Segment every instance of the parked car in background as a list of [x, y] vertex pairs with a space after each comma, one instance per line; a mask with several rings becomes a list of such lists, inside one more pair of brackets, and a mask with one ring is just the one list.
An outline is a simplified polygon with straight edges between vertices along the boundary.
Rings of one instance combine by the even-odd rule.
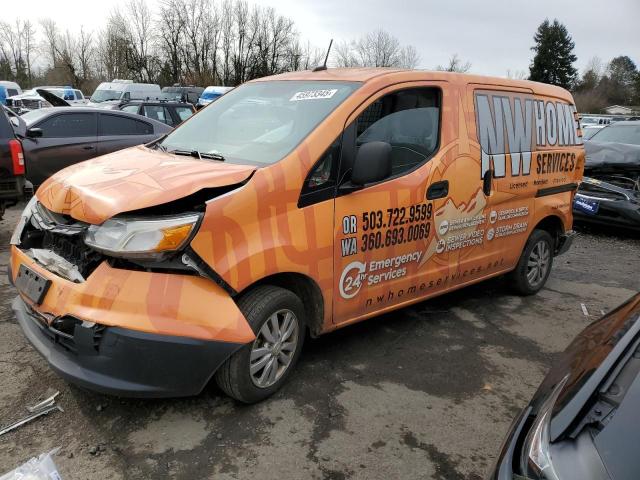
[[104, 82], [99, 85], [89, 100], [88, 106], [111, 109], [118, 109], [119, 106], [132, 100], [140, 100], [159, 99], [161, 92], [160, 88], [158, 84], [134, 83], [130, 80], [122, 80], [116, 79], [111, 82]]
[[[88, 99], [86, 99], [82, 91], [77, 89], [74, 89], [70, 87], [64, 87], [62, 93], [61, 97], [57, 88], [56, 91], [51, 92], [55, 94], [72, 105], [84, 105], [88, 103]], [[51, 91], [51, 90], [45, 87], [45, 89]]]
[[590, 116], [581, 116], [580, 121], [581, 128], [589, 126], [603, 126], [607, 125], [611, 123], [610, 118], [606, 117]]
[[189, 86], [181, 86], [178, 84], [171, 86], [162, 88], [160, 99], [163, 99], [189, 103], [195, 105], [205, 89], [204, 88], [191, 85]]
[[10, 81], [0, 81], [0, 105], [5, 105], [7, 98], [12, 96], [21, 94], [22, 90], [18, 84], [14, 82]]
[[21, 143], [16, 137], [8, 116], [6, 111], [6, 107], [0, 107], [0, 219], [3, 216], [6, 208], [16, 204], [24, 196], [25, 172], [25, 168], [23, 152]]
[[[67, 166], [98, 156], [128, 147], [148, 143], [171, 131], [171, 127], [163, 123], [126, 112], [110, 111], [87, 107], [58, 107], [56, 108], [44, 108], [26, 113], [20, 117], [26, 124], [22, 142], [26, 167], [26, 177], [33, 184], [34, 189], [55, 172]], [[11, 122], [17, 126], [16, 118]]]
[[612, 124], [602, 129], [585, 142], [586, 159], [585, 164], [585, 176], [574, 198], [573, 210], [575, 219], [579, 221], [640, 230], [640, 121], [625, 121]]
[[29, 111], [52, 106], [52, 105], [36, 92], [35, 89], [29, 89], [20, 94], [11, 96], [6, 99], [6, 106], [13, 110], [16, 114], [22, 114]]
[[[87, 101], [80, 90], [68, 87], [44, 86], [35, 88], [26, 91], [21, 94], [7, 98], [6, 102], [7, 106], [17, 113], [22, 114], [32, 110], [54, 106], [63, 106], [84, 105]], [[56, 102], [55, 99], [43, 92], [48, 92], [64, 102]]]
[[640, 442], [640, 327], [640, 293], [587, 327], [568, 347], [543, 381], [530, 403], [513, 423], [501, 450], [494, 470], [488, 477], [495, 480], [529, 479], [566, 480], [627, 480], [640, 478], [640, 458], [637, 453]]
[[198, 100], [196, 104], [196, 109], [201, 108], [209, 104], [217, 99], [232, 89], [234, 87], [213, 86], [209, 86], [204, 89], [202, 94]]
[[120, 106], [119, 110], [140, 115], [159, 121], [168, 125], [174, 127], [181, 123], [195, 113], [195, 109], [193, 105], [188, 103], [165, 101], [133, 101]]

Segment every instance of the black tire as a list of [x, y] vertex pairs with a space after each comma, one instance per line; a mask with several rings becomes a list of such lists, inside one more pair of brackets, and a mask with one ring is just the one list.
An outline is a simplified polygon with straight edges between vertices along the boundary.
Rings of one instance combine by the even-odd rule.
[[[527, 242], [516, 267], [508, 276], [511, 281], [511, 286], [516, 293], [526, 296], [535, 294], [544, 286], [550, 274], [553, 265], [554, 243], [552, 236], [546, 231], [536, 229], [531, 234]], [[537, 253], [539, 257], [539, 249], [541, 244], [544, 245], [548, 254], [548, 263], [544, 272], [540, 275], [533, 275], [536, 281], [532, 281], [528, 275], [534, 267], [529, 267], [529, 261], [535, 262], [535, 257]], [[537, 268], [541, 268], [539, 264]]]
[[[305, 337], [305, 320], [303, 304], [299, 297], [290, 291], [279, 287], [266, 285], [254, 288], [238, 300], [238, 305], [256, 335], [256, 340], [244, 346], [225, 361], [215, 374], [215, 378], [218, 385], [227, 395], [241, 402], [249, 404], [258, 402], [274, 394], [287, 380], [298, 361]], [[261, 338], [259, 332], [272, 315], [283, 310], [288, 310], [292, 312], [297, 322], [297, 342], [289, 363], [279, 378], [272, 385], [261, 387], [256, 385], [250, 373], [251, 357], [251, 352], [254, 345]]]

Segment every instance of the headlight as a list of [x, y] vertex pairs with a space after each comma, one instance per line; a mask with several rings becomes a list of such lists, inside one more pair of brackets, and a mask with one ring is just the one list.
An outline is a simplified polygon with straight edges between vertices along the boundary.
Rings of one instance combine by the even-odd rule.
[[568, 374], [559, 382], [541, 407], [536, 418], [531, 427], [523, 445], [521, 461], [521, 470], [524, 475], [539, 479], [554, 480], [558, 480], [558, 476], [553, 466], [550, 450], [550, 445], [549, 430], [553, 408], [564, 386], [568, 379]]
[[20, 245], [22, 233], [26, 224], [31, 217], [34, 209], [37, 202], [37, 198], [34, 194], [29, 201], [24, 209], [11, 237], [10, 242], [11, 245]]
[[191, 214], [180, 216], [148, 220], [144, 219], [122, 218], [116, 218], [105, 221], [102, 225], [89, 227], [85, 237], [85, 243], [96, 250], [101, 251], [111, 256], [137, 258], [159, 259], [166, 254], [181, 249], [191, 237], [200, 218], [199, 214]]

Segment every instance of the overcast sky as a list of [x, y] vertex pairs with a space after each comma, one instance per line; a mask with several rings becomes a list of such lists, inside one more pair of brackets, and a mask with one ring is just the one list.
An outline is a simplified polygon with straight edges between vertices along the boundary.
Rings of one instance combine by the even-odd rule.
[[[640, 0], [512, 0], [363, 0], [262, 0], [251, 3], [273, 6], [278, 12], [294, 20], [302, 39], [308, 39], [313, 45], [324, 48], [332, 37], [337, 41], [354, 38], [381, 27], [398, 38], [404, 44], [414, 45], [420, 56], [419, 68], [433, 68], [437, 65], [446, 63], [451, 54], [456, 53], [464, 60], [472, 63], [472, 73], [505, 76], [507, 71], [527, 71], [531, 58], [532, 37], [538, 25], [546, 18], [557, 18], [566, 25], [576, 44], [577, 66], [581, 71], [591, 57], [598, 56], [605, 62], [618, 55], [629, 55], [636, 64], [640, 64]], [[24, 11], [33, 19], [51, 17], [62, 27], [74, 30], [82, 25], [91, 30], [101, 28], [103, 20], [114, 6], [124, 4], [126, 0], [27, 0]], [[2, 18], [6, 21], [12, 19], [4, 11]], [[158, 0], [148, 0], [150, 5], [155, 5]], [[20, 9], [11, 9], [19, 15]]]

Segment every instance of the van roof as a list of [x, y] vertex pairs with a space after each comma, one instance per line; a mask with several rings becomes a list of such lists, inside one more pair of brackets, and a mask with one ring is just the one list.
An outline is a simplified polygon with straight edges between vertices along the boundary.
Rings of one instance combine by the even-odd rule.
[[273, 80], [309, 80], [356, 81], [364, 83], [383, 78], [389, 83], [395, 83], [405, 81], [435, 80], [448, 81], [454, 83], [474, 83], [510, 87], [517, 87], [531, 90], [535, 93], [561, 98], [570, 98], [568, 92], [560, 87], [527, 80], [519, 80], [470, 74], [437, 71], [397, 69], [391, 68], [330, 68], [314, 72], [310, 70], [285, 73], [253, 80], [255, 82]]

